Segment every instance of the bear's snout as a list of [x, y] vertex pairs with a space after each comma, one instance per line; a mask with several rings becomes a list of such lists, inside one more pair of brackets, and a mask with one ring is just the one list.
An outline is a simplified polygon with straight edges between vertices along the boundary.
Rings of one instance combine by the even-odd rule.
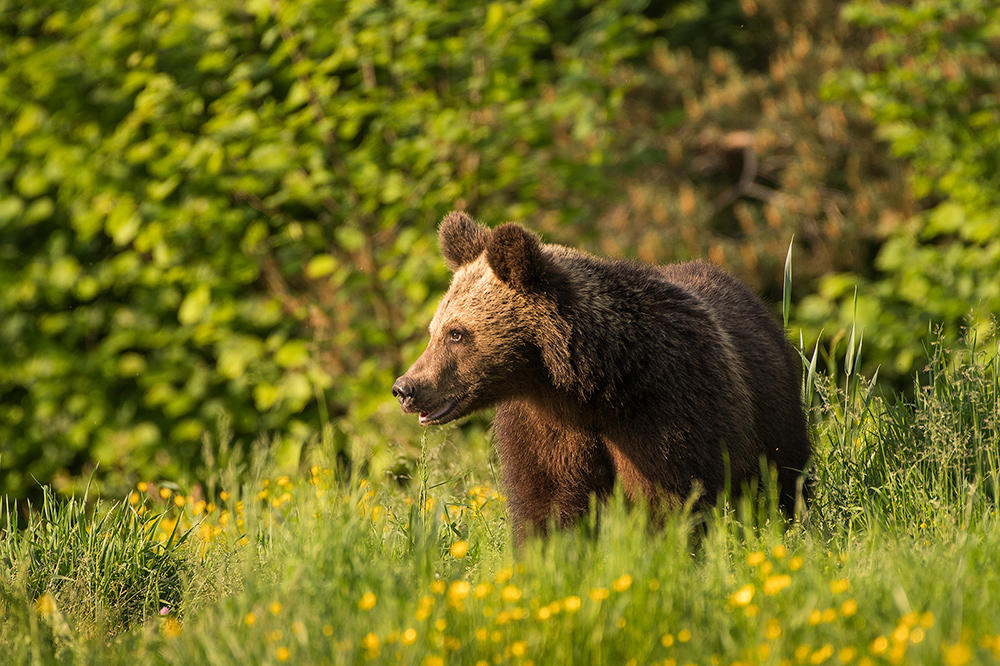
[[404, 412], [409, 412], [414, 411], [412, 404], [414, 390], [412, 384], [403, 376], [396, 380], [392, 388], [392, 395], [398, 399], [401, 407]]

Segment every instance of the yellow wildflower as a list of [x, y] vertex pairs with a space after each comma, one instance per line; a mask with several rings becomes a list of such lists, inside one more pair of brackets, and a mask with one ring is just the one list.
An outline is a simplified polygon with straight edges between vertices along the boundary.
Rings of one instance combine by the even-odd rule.
[[677, 639], [680, 643], [685, 643], [691, 640], [692, 636], [692, 632], [687, 629], [683, 629], [678, 632]]
[[849, 581], [846, 579], [839, 579], [833, 581], [829, 583], [829, 588], [832, 592], [836, 594], [844, 592], [849, 588]]
[[370, 652], [374, 652], [379, 649], [380, 643], [378, 636], [373, 632], [371, 632], [362, 638], [361, 643], [361, 647]]
[[850, 663], [854, 661], [857, 656], [857, 649], [851, 646], [848, 646], [841, 649], [838, 655], [838, 657], [841, 663]]
[[810, 662], [814, 666], [818, 666], [828, 660], [834, 654], [834, 647], [830, 644], [825, 644], [811, 655]]
[[284, 646], [281, 646], [276, 649], [275, 655], [278, 661], [283, 662], [288, 660], [290, 656], [290, 652], [288, 648]]
[[628, 574], [624, 574], [613, 582], [612, 586], [615, 591], [619, 592], [623, 592], [627, 590], [631, 586], [632, 582], [632, 577]]
[[840, 608], [840, 612], [843, 617], [849, 617], [853, 616], [856, 612], [858, 607], [857, 603], [854, 599], [849, 599], [842, 604]]
[[244, 621], [247, 626], [253, 626], [257, 620], [256, 615], [252, 612], [248, 612], [245, 616]]
[[944, 662], [945, 666], [965, 666], [972, 658], [972, 649], [964, 643], [954, 643], [951, 645], [946, 645], [944, 649]]
[[594, 601], [598, 602], [608, 598], [610, 594], [606, 588], [593, 588], [589, 593], [590, 598]]
[[581, 599], [577, 596], [570, 596], [565, 599], [563, 605], [566, 611], [570, 613], [573, 613], [577, 611], [581, 608]]
[[54, 597], [50, 593], [46, 593], [37, 598], [36, 605], [38, 612], [44, 617], [51, 617], [57, 610], [57, 605]]
[[468, 582], [459, 580], [452, 582], [447, 593], [448, 602], [452, 607], [461, 608], [462, 602], [468, 595], [470, 591], [470, 586]]
[[452, 556], [458, 559], [464, 558], [468, 551], [468, 543], [462, 539], [452, 544], [450, 548], [450, 552]]
[[401, 642], [404, 646], [408, 646], [413, 644], [416, 640], [417, 636], [417, 631], [413, 628], [407, 628], [402, 635]]
[[758, 566], [766, 561], [766, 555], [762, 552], [757, 551], [747, 556], [747, 561], [750, 566]]
[[782, 630], [780, 623], [777, 619], [772, 618], [768, 620], [765, 626], [765, 636], [770, 640], [774, 640], [781, 636]]
[[375, 606], [377, 601], [376, 597], [373, 593], [369, 591], [364, 594], [360, 600], [358, 604], [358, 608], [363, 611], [369, 611]]
[[744, 607], [748, 605], [753, 598], [755, 591], [753, 584], [747, 584], [728, 597], [731, 606], [736, 607]]
[[515, 586], [509, 585], [504, 587], [501, 593], [502, 600], [509, 603], [515, 602], [521, 598], [522, 592]]
[[780, 575], [769, 576], [763, 583], [763, 591], [765, 595], [772, 596], [780, 592], [791, 584], [791, 577], [785, 573]]
[[269, 605], [270, 614], [277, 615], [281, 612], [282, 608], [282, 603], [275, 601]]
[[169, 618], [164, 621], [162, 629], [164, 636], [171, 639], [176, 638], [181, 635], [182, 626], [180, 622], [173, 618]]

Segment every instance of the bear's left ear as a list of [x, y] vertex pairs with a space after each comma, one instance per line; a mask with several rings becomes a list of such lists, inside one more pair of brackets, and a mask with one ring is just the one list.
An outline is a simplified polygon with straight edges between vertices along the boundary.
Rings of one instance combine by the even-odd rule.
[[477, 223], [467, 214], [461, 211], [454, 211], [445, 216], [439, 228], [439, 242], [445, 262], [450, 270], [454, 271], [462, 266], [475, 260], [483, 252], [489, 232], [487, 228]]
[[538, 236], [515, 223], [509, 222], [494, 229], [491, 235], [487, 238], [485, 251], [488, 265], [500, 280], [517, 289], [528, 292], [544, 291], [545, 283], [545, 267], [540, 240]]

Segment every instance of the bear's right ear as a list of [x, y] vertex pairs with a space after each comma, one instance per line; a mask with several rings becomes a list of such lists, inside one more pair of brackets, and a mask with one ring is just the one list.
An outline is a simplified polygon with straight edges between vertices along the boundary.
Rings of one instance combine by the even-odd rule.
[[543, 292], [546, 284], [545, 275], [545, 264], [542, 252], [542, 245], [538, 236], [512, 221], [496, 227], [488, 238], [486, 245], [486, 255], [489, 266], [501, 281], [524, 292]]
[[462, 211], [451, 211], [443, 220], [439, 228], [439, 244], [447, 266], [453, 272], [462, 266], [475, 260], [484, 251], [489, 233], [487, 228], [475, 222], [469, 215]]

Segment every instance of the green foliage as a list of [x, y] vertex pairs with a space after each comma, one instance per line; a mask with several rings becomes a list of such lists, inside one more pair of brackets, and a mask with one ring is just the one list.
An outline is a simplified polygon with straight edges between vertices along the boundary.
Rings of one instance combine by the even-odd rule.
[[8, 495], [23, 495], [35, 480], [61, 479], [100, 464], [98, 477], [123, 487], [126, 476], [190, 473], [205, 437], [223, 419], [244, 443], [265, 433], [291, 464], [324, 424], [334, 439], [381, 469], [393, 454], [367, 451], [371, 433], [395, 433], [386, 389], [423, 344], [421, 331], [447, 275], [434, 250], [436, 222], [452, 207], [467, 208], [489, 220], [531, 217], [545, 200], [555, 209], [571, 189], [599, 192], [609, 124], [629, 83], [622, 70], [653, 25], [636, 3], [499, 2], [478, 4], [329, 2], [76, 0], [65, 4], [0, 2], [0, 338], [0, 441], [5, 442], [0, 481]]
[[861, 284], [857, 297], [857, 319], [869, 332], [869, 361], [895, 376], [912, 373], [926, 356], [919, 345], [929, 328], [941, 329], [947, 339], [954, 339], [966, 327], [971, 339], [985, 337], [996, 325], [990, 318], [1000, 313], [1000, 182], [1000, 46], [1000, 15], [990, 0], [951, 0], [903, 5], [858, 1], [845, 8], [845, 18], [879, 35], [870, 47], [864, 68], [850, 68], [829, 83], [827, 95], [859, 104], [869, 113], [894, 154], [906, 160], [912, 170], [910, 184], [923, 209], [916, 216], [888, 217], [880, 230], [881, 246], [875, 259], [873, 274], [838, 274], [824, 278], [819, 295], [803, 303], [803, 318], [815, 329], [845, 327], [855, 314], [851, 305], [855, 285]]
[[[781, 270], [790, 239], [794, 236], [797, 274], [794, 302], [814, 292], [817, 278], [830, 271], [865, 272], [871, 264], [877, 225], [886, 214], [907, 215], [912, 207], [900, 160], [886, 153], [864, 111], [851, 101], [821, 96], [822, 83], [841, 68], [862, 65], [866, 34], [837, 18], [842, 4], [832, 0], [742, 2], [748, 31], [760, 31], [762, 43], [756, 59], [747, 59], [720, 43], [704, 52], [673, 41], [657, 42], [641, 72], [643, 82], [626, 98], [613, 149], [622, 161], [622, 169], [609, 174], [620, 187], [615, 197], [601, 202], [599, 222], [586, 231], [594, 249], [610, 254], [634, 253], [649, 262], [703, 257], [733, 270], [775, 304], [782, 298]], [[550, 234], [569, 244], [580, 245], [580, 234], [553, 225]]]

